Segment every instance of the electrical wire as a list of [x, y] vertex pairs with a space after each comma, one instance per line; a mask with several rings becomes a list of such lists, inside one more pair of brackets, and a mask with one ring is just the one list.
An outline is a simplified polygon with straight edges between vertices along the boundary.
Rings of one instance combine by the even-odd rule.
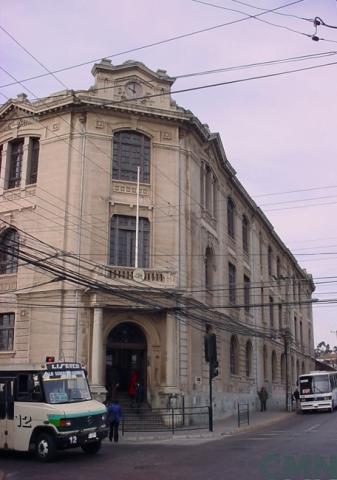
[[[146, 49], [178, 40], [214, 30], [220, 28], [247, 20], [251, 17], [241, 19], [216, 25], [202, 29], [168, 38], [160, 41], [154, 42], [130, 49], [119, 52], [103, 57], [104, 58], [109, 59]], [[102, 57], [94, 59], [59, 69], [43, 74], [37, 75], [23, 79], [4, 85], [0, 85], [0, 88], [7, 87], [15, 84], [32, 80], [55, 74], [95, 63], [100, 61]], [[289, 6], [303, 2], [305, 0], [296, 0], [276, 8], [266, 11], [253, 17], [255, 18], [284, 8]], [[5, 33], [9, 33], [2, 27], [1, 27]]]

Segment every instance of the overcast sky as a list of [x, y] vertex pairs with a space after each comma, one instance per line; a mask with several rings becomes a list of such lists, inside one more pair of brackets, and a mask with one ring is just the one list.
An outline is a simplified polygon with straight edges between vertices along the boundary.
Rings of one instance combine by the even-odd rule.
[[[213, 74], [176, 79], [174, 90], [253, 77], [337, 62], [337, 30], [319, 25], [316, 32], [313, 22], [306, 20], [318, 17], [327, 25], [337, 26], [337, 0], [302, 0], [293, 5], [254, 19], [246, 17], [289, 4], [291, 0], [242, 0], [246, 3], [230, 0], [209, 0], [208, 5], [189, 0], [98, 0], [94, 1], [82, 0], [2, 0], [0, 25], [32, 55], [51, 71], [89, 62], [83, 66], [57, 73], [57, 78], [71, 89], [86, 89], [94, 83], [90, 71], [95, 60], [110, 56], [114, 65], [129, 59], [141, 61], [152, 69], [164, 68], [171, 76], [325, 53], [325, 56], [275, 65], [253, 67]], [[337, 299], [337, 217], [336, 130], [337, 98], [336, 94], [337, 64], [306, 71], [231, 84], [174, 95], [178, 104], [190, 110], [213, 131], [219, 132], [228, 158], [237, 172], [238, 178], [257, 203], [261, 205], [279, 235], [296, 256], [300, 265], [313, 275], [316, 285], [315, 299]], [[1, 103], [25, 90], [23, 85], [2, 86], [15, 80], [22, 80], [47, 72], [44, 68], [0, 29], [1, 55], [0, 85]], [[330, 332], [337, 330], [337, 305], [314, 305], [315, 343], [322, 340], [337, 345], [336, 335]], [[51, 75], [24, 82], [31, 98], [44, 96], [65, 88]], [[122, 52], [219, 25], [224, 25], [211, 30], [128, 53]], [[322, 40], [312, 41], [314, 34]], [[217, 5], [231, 10], [217, 8], [211, 5]]]

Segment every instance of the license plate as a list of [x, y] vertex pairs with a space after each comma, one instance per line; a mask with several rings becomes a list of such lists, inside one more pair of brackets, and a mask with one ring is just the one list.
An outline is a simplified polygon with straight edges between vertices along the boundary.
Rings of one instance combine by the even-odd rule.
[[96, 432], [92, 432], [88, 434], [88, 439], [96, 438], [97, 435]]

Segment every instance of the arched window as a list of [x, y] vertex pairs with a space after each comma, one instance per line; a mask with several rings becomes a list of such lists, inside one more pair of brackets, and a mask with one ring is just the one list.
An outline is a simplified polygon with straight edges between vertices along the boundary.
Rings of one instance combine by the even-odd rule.
[[252, 344], [250, 340], [248, 340], [246, 344], [245, 357], [245, 362], [246, 376], [249, 377], [252, 375]]
[[230, 340], [230, 373], [234, 375], [238, 375], [239, 371], [239, 364], [238, 366], [239, 360], [238, 355], [239, 351], [239, 347], [237, 337], [233, 335]]
[[212, 290], [212, 289], [214, 285], [214, 276], [215, 266], [214, 255], [213, 250], [209, 247], [206, 248], [205, 257], [205, 285], [207, 290]]
[[275, 382], [277, 378], [277, 358], [276, 353], [273, 349], [272, 356], [272, 381]]
[[8, 274], [17, 272], [18, 263], [19, 241], [19, 235], [15, 229], [10, 228], [6, 230], [0, 238], [0, 274]]
[[229, 197], [227, 201], [227, 225], [228, 235], [233, 239], [235, 239], [235, 205], [233, 200]]
[[286, 382], [286, 361], [285, 354], [282, 354], [281, 357], [281, 382], [284, 383]]
[[246, 216], [244, 215], [243, 214], [242, 221], [242, 245], [243, 251], [247, 256], [249, 253], [249, 222]]
[[131, 181], [137, 181], [137, 167], [140, 166], [140, 182], [150, 183], [150, 158], [151, 144], [150, 139], [141, 133], [130, 131], [121, 131], [115, 133], [113, 139], [112, 179]]
[[[110, 250], [110, 264], [114, 265], [131, 267], [135, 265], [135, 251], [136, 229], [136, 218], [134, 217], [121, 215], [113, 215], [111, 219]], [[150, 225], [148, 219], [140, 217], [139, 220], [139, 237], [138, 260], [138, 266], [144, 268], [149, 267], [149, 253]]]
[[263, 350], [263, 371], [264, 379], [268, 379], [268, 368], [267, 364], [268, 358], [267, 349], [266, 345], [264, 345]]
[[297, 382], [298, 377], [300, 374], [300, 363], [298, 359], [297, 358], [296, 365], [296, 370], [295, 379]]

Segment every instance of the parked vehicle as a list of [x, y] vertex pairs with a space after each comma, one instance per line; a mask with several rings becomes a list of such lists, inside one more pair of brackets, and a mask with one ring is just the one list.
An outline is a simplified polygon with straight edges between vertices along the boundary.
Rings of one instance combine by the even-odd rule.
[[0, 373], [0, 448], [21, 451], [35, 450], [37, 458], [43, 461], [49, 461], [53, 459], [58, 449], [81, 447], [86, 454], [95, 454], [100, 448], [102, 439], [106, 437], [108, 433], [106, 406], [92, 399], [85, 371], [79, 363], [72, 363], [60, 362], [37, 366], [32, 365], [5, 367], [1, 366]]
[[299, 376], [300, 403], [302, 412], [310, 410], [321, 410], [326, 409], [332, 412], [337, 406], [337, 372], [323, 371], [317, 371], [307, 374]]

